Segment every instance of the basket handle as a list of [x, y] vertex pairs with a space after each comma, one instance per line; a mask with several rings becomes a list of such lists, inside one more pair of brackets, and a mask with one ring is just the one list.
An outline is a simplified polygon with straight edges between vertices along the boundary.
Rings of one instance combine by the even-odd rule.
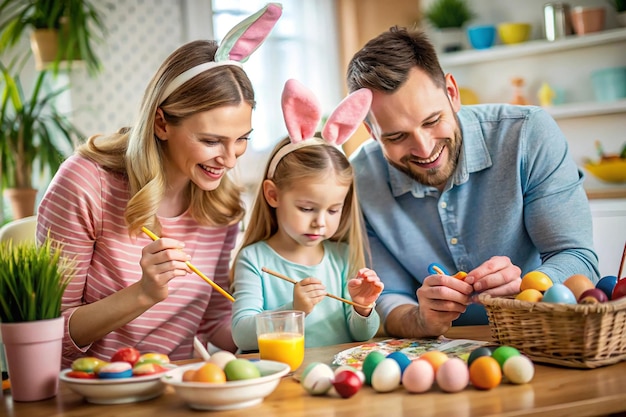
[[622, 277], [622, 269], [624, 269], [624, 260], [626, 260], [626, 242], [624, 242], [624, 251], [622, 254], [622, 259], [619, 264], [619, 269], [617, 272], [617, 280], [619, 281]]

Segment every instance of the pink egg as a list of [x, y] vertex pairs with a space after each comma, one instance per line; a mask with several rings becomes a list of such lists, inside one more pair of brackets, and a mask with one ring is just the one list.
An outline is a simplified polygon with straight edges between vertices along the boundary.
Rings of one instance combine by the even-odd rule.
[[406, 368], [402, 376], [402, 384], [408, 392], [415, 393], [422, 393], [427, 391], [432, 387], [435, 376], [435, 372], [432, 366], [428, 361], [421, 359], [413, 360]]
[[447, 392], [458, 392], [466, 388], [469, 382], [469, 372], [466, 362], [458, 358], [451, 358], [440, 366], [436, 374], [436, 382], [441, 390]]

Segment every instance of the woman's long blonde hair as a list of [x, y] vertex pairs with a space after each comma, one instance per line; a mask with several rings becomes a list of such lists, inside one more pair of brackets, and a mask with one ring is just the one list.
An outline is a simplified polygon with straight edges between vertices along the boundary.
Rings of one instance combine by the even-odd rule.
[[[245, 101], [255, 108], [254, 92], [250, 80], [242, 69], [231, 65], [219, 66], [203, 72], [182, 85], [161, 103], [157, 102], [163, 91], [177, 75], [197, 65], [213, 61], [218, 44], [214, 41], [194, 41], [180, 47], [165, 60], [146, 88], [140, 109], [138, 120], [132, 128], [124, 128], [112, 135], [91, 137], [76, 151], [81, 155], [91, 159], [105, 168], [125, 175], [128, 179], [130, 197], [124, 214], [131, 235], [137, 235], [144, 225], [159, 234], [160, 228], [156, 213], [166, 190], [166, 182], [161, 141], [156, 138], [154, 129], [156, 110], [161, 108], [168, 123], [178, 125], [187, 118], [195, 114], [228, 105], [237, 105]], [[244, 208], [241, 199], [241, 188], [237, 186], [226, 175], [215, 190], [203, 191], [191, 182], [188, 192], [191, 215], [202, 225], [226, 225], [238, 222], [244, 216]]]
[[[353, 169], [346, 156], [335, 146], [323, 145], [306, 146], [291, 152], [281, 159], [277, 165], [272, 180], [278, 189], [282, 191], [296, 187], [304, 181], [314, 181], [326, 175], [329, 170], [333, 170], [340, 184], [349, 186], [337, 231], [329, 240], [336, 242], [346, 242], [349, 247], [349, 277], [355, 276], [359, 269], [365, 267], [365, 260], [367, 244], [364, 238], [363, 221], [357, 198]], [[257, 193], [250, 220], [242, 241], [241, 248], [257, 242], [268, 239], [278, 231], [276, 209], [270, 206], [266, 201], [261, 184]], [[290, 142], [289, 138], [284, 138], [274, 149], [269, 158], [270, 162], [279, 150]], [[268, 175], [269, 161], [265, 171], [264, 178]]]

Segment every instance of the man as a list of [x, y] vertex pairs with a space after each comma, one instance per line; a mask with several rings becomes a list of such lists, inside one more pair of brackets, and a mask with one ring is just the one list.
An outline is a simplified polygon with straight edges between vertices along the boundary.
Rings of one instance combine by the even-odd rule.
[[[477, 293], [486, 292], [495, 297], [518, 294], [522, 275], [533, 270], [543, 271], [555, 282], [561, 282], [575, 274], [583, 274], [594, 280], [598, 279], [597, 257], [592, 246], [592, 220], [583, 184], [583, 175], [569, 154], [566, 140], [553, 119], [539, 107], [500, 104], [461, 106], [458, 87], [452, 74], [444, 75], [432, 44], [423, 33], [395, 27], [368, 42], [352, 59], [348, 68], [347, 82], [350, 92], [364, 87], [373, 91], [373, 99], [366, 125], [372, 138], [353, 155], [359, 198], [366, 221], [373, 265], [386, 285], [377, 305], [388, 334], [399, 337], [438, 336], [453, 324], [486, 324], [485, 308], [475, 303]], [[444, 267], [446, 273], [433, 275], [428, 268], [434, 261]], [[452, 277], [458, 270], [468, 273], [464, 280]]]

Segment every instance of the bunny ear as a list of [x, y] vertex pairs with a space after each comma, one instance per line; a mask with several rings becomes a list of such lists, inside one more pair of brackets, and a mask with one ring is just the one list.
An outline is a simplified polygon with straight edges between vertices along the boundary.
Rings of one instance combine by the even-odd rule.
[[368, 89], [363, 88], [354, 92], [345, 98], [335, 109], [328, 119], [322, 131], [322, 136], [328, 143], [336, 145], [341, 145], [351, 137], [365, 118], [370, 108], [372, 97], [372, 92]]
[[318, 124], [321, 119], [321, 107], [313, 92], [295, 79], [291, 79], [286, 82], [283, 90], [281, 104], [284, 118], [288, 133], [292, 143], [297, 143], [313, 137]]
[[282, 14], [282, 5], [279, 3], [269, 3], [262, 9], [242, 21], [230, 30], [224, 38], [217, 51], [216, 50], [215, 61], [223, 61], [232, 60], [244, 63], [254, 51], [263, 43]]

